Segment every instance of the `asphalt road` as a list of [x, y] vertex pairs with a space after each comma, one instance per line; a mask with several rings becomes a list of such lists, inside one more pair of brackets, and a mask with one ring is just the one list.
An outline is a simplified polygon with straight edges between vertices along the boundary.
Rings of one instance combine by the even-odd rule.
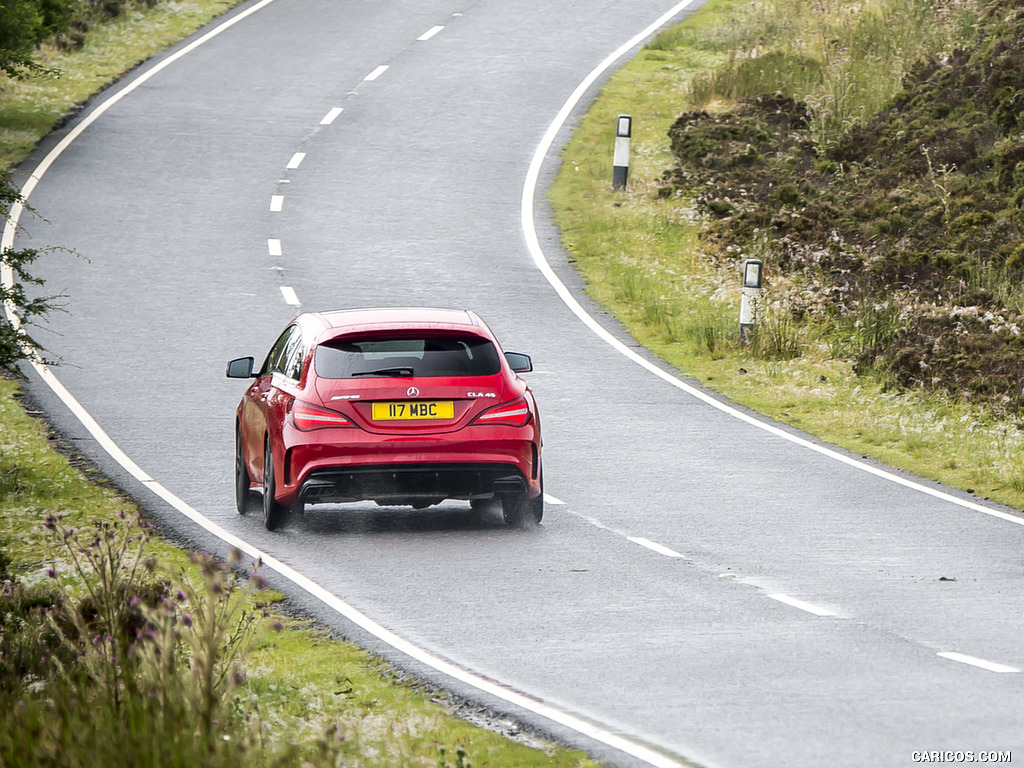
[[[62, 153], [32, 193], [31, 204], [53, 224], [24, 220], [18, 243], [68, 245], [82, 256], [51, 256], [38, 265], [49, 289], [68, 292], [67, 309], [39, 339], [64, 361], [58, 378], [142, 471], [213, 523], [280, 561], [413, 646], [594, 728], [569, 726], [444, 675], [349, 622], [301, 588], [277, 581], [299, 604], [397, 663], [621, 766], [653, 764], [647, 747], [671, 761], [717, 766], [904, 766], [920, 751], [1023, 751], [1024, 526], [923, 492], [787, 438], [791, 430], [766, 431], [650, 373], [597, 336], [565, 305], [535, 265], [519, 215], [524, 180], [547, 127], [574, 88], [612, 51], [673, 6], [667, 0], [471, 2], [448, 0], [278, 0], [236, 9], [256, 11], [155, 74], [110, 108]], [[405, 304], [470, 307], [482, 312], [507, 349], [531, 353], [537, 370], [529, 376], [544, 416], [546, 489], [555, 498], [540, 529], [523, 533], [471, 519], [464, 503], [416, 513], [359, 505], [312, 511], [279, 534], [235, 513], [232, 500], [232, 413], [242, 387], [222, 377], [226, 360], [249, 353], [259, 358], [298, 308]], [[66, 436], [134, 495], [176, 536], [218, 552], [226, 547], [117, 466], [69, 411], [33, 376], [31, 390]], [[540, 243], [556, 272], [608, 332], [633, 350], [637, 345], [585, 299], [547, 218], [542, 186], [555, 170], [562, 131], [542, 172], [536, 209]], [[113, 95], [161, 63], [159, 58], [104, 95]], [[43, 144], [29, 168], [78, 122]], [[600, 733], [628, 740], [620, 750]]]

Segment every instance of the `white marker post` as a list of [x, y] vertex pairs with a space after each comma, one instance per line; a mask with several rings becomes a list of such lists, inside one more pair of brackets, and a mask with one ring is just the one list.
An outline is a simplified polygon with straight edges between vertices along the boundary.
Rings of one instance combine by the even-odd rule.
[[632, 120], [631, 115], [619, 115], [616, 124], [616, 135], [613, 158], [613, 189], [626, 189], [628, 178]]
[[743, 271], [739, 334], [741, 343], [745, 342], [749, 331], [753, 328], [756, 321], [757, 300], [762, 292], [762, 270], [763, 262], [758, 259], [746, 259], [743, 263]]

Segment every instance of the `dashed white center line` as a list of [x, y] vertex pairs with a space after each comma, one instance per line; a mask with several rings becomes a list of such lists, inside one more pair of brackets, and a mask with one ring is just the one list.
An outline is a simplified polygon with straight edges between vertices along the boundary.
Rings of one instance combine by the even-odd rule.
[[300, 166], [306, 155], [306, 153], [300, 152], [296, 152], [292, 157], [285, 168], [290, 169], [296, 169]]
[[591, 516], [583, 514], [574, 510], [568, 506], [566, 512], [571, 515], [579, 518], [599, 529], [607, 531], [623, 538], [628, 538], [628, 533], [614, 528]]
[[280, 239], [270, 238], [267, 241], [269, 256], [282, 256], [282, 247]]
[[685, 556], [665, 546], [642, 537], [627, 537], [628, 540], [634, 543], [647, 548], [662, 555], [673, 558], [684, 558]]
[[292, 306], [299, 307], [301, 304], [294, 289], [289, 286], [281, 286], [280, 289], [286, 303]]
[[320, 124], [323, 125], [331, 125], [343, 111], [343, 107], [334, 107], [321, 119]]
[[836, 615], [834, 611], [792, 597], [781, 593], [766, 594], [769, 598], [814, 615], [823, 617]]
[[565, 505], [565, 502], [558, 499], [554, 497], [549, 494], [545, 493], [544, 495], [544, 499], [546, 503], [556, 505]]
[[284, 195], [272, 195], [271, 198], [269, 211], [274, 212], [278, 212], [282, 211], [284, 202]]
[[1018, 668], [989, 661], [988, 660], [956, 652], [939, 652], [937, 656], [950, 660], [973, 666], [993, 672], [1000, 673], [1016, 673], [1021, 671]]
[[444, 29], [444, 26], [438, 25], [433, 27], [427, 31], [417, 38], [418, 41], [426, 41], [428, 40]]
[[379, 78], [389, 67], [389, 65], [380, 65], [374, 69], [374, 70], [364, 77], [364, 81], [373, 81]]

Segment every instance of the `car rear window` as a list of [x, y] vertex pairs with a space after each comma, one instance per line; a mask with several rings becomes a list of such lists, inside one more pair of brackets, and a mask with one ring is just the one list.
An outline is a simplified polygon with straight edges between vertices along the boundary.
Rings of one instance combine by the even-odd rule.
[[315, 371], [319, 377], [331, 379], [425, 376], [481, 376], [497, 374], [500, 370], [498, 351], [490, 341], [476, 337], [408, 337], [404, 338], [341, 340], [326, 342], [316, 349], [314, 360]]

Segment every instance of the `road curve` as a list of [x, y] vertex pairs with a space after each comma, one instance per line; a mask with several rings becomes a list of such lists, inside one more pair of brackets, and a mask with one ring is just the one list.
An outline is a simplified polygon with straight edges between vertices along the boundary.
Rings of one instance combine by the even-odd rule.
[[[119, 86], [133, 89], [78, 135], [32, 190], [32, 202], [54, 225], [31, 224], [32, 238], [73, 247], [88, 259], [50, 259], [42, 276], [72, 297], [42, 342], [65, 360], [59, 379], [138, 469], [133, 477], [36, 379], [30, 388], [65, 434], [141, 500], [169, 531], [221, 551], [209, 528], [266, 554], [303, 584], [284, 590], [334, 626], [417, 672], [510, 712], [616, 765], [694, 762], [710, 766], [911, 765], [916, 751], [1020, 749], [1023, 526], [1006, 509], [984, 514], [959, 492], [924, 493], [912, 479], [861, 463], [777, 424], [765, 430], [666, 371], [587, 301], [557, 245], [541, 196], [524, 195], [524, 179], [549, 179], [564, 132], [548, 128], [577, 86], [614, 51], [673, 7], [670, 2], [388, 2], [266, 0], [237, 8], [234, 24], [179, 58], [171, 51]], [[313, 513], [277, 535], [234, 513], [231, 498], [231, 411], [240, 391], [222, 378], [225, 359], [262, 352], [297, 308], [420, 303], [474, 307], [486, 316], [507, 348], [532, 352], [538, 369], [531, 380], [544, 414], [548, 489], [559, 501], [533, 535], [474, 520], [455, 502], [431, 512], [385, 512], [359, 505]], [[63, 135], [84, 124], [107, 101], [97, 100]], [[63, 136], [55, 135], [26, 166], [36, 167]], [[409, 646], [396, 651], [380, 643], [381, 633]], [[202, 529], [181, 514], [191, 508], [207, 522]], [[536, 215], [537, 241], [522, 223]]]

